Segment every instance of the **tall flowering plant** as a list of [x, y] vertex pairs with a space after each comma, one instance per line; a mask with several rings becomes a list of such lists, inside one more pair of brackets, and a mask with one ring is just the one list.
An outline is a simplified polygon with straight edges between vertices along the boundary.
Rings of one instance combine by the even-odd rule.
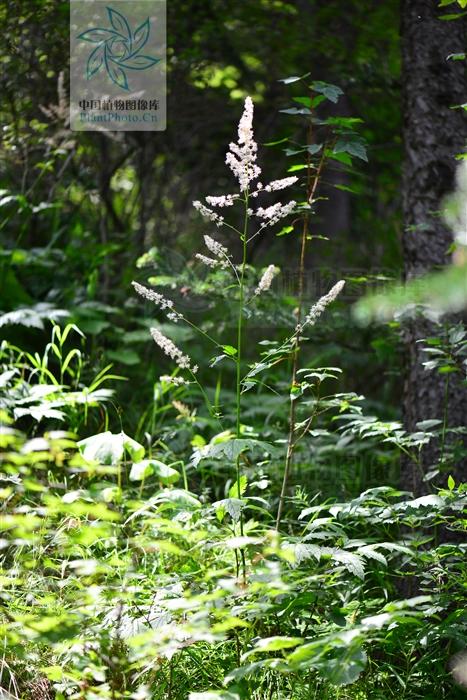
[[[153, 303], [166, 314], [168, 321], [187, 323], [224, 354], [228, 355], [236, 363], [235, 424], [230, 428], [239, 448], [232, 451], [236, 464], [236, 494], [240, 500], [243, 491], [241, 466], [243, 452], [248, 441], [242, 441], [242, 394], [254, 385], [253, 376], [259, 370], [257, 365], [247, 369], [244, 360], [244, 331], [247, 305], [256, 298], [270, 289], [274, 278], [280, 271], [275, 265], [269, 265], [259, 278], [255, 289], [251, 292], [246, 283], [246, 275], [249, 243], [292, 214], [300, 211], [300, 205], [293, 199], [263, 206], [261, 202], [264, 195], [283, 191], [296, 184], [299, 179], [295, 176], [284, 177], [264, 184], [260, 181], [261, 169], [257, 162], [258, 149], [253, 130], [253, 101], [247, 96], [239, 124], [237, 142], [230, 143], [226, 158], [226, 163], [237, 180], [238, 192], [217, 196], [206, 196], [203, 201], [196, 200], [193, 205], [205, 220], [239, 238], [241, 245], [241, 259], [236, 261], [228, 248], [214, 237], [214, 233], [204, 234], [204, 243], [207, 250], [195, 256], [209, 268], [230, 271], [232, 282], [237, 288], [236, 336], [236, 347], [226, 346], [195, 324], [180, 311], [174, 308], [174, 303], [161, 294], [138, 283], [132, 282], [136, 292]], [[178, 374], [171, 380], [178, 385], [187, 382], [195, 382], [201, 390], [212, 415], [218, 415], [197, 377], [197, 367], [187, 355], [157, 329], [153, 327], [151, 334], [158, 347], [178, 365]], [[342, 289], [344, 283], [340, 281], [304, 315], [299, 311], [293, 332], [275, 352], [275, 357], [282, 358], [296, 354], [299, 341], [306, 327], [314, 324], [327, 305], [333, 301]], [[242, 224], [239, 228], [227, 215], [233, 207], [242, 207]], [[286, 472], [290, 462], [290, 453], [293, 443], [289, 442], [286, 460]], [[240, 510], [240, 535], [244, 536], [243, 517]], [[245, 576], [245, 562], [243, 558], [243, 571]], [[314, 193], [309, 193], [310, 202]], [[300, 306], [304, 303], [301, 297]], [[295, 427], [292, 423], [292, 434]]]

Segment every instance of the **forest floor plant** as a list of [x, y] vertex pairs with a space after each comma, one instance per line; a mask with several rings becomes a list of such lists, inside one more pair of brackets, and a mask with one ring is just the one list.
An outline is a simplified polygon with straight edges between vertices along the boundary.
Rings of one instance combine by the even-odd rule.
[[[0, 625], [3, 641], [0, 687], [7, 700], [309, 700], [417, 700], [461, 698], [464, 668], [467, 641], [465, 545], [457, 541], [465, 530], [466, 486], [448, 478], [447, 486], [418, 500], [390, 485], [372, 487], [350, 500], [328, 500], [310, 492], [307, 471], [336, 459], [339, 477], [352, 455], [361, 459], [370, 452], [384, 469], [399, 450], [415, 457], [440, 426], [425, 426], [409, 435], [398, 422], [365, 415], [360, 395], [323, 389], [337, 386], [341, 370], [298, 361], [307, 334], [344, 287], [341, 279], [307, 310], [301, 282], [299, 311], [288, 315], [292, 325], [284, 338], [260, 341], [260, 359], [252, 359], [253, 322], [279, 271], [271, 263], [258, 275], [248, 261], [249, 243], [290, 215], [302, 222], [300, 261], [309, 235], [309, 218], [323, 158], [305, 163], [304, 201], [272, 202], [273, 194], [300, 183], [295, 175], [262, 185], [252, 125], [254, 103], [247, 97], [236, 143], [230, 144], [226, 162], [238, 180], [238, 193], [208, 197], [194, 205], [205, 219], [235, 236], [232, 247], [208, 234], [204, 239], [208, 253], [196, 256], [207, 271], [205, 289], [212, 282], [223, 303], [223, 314], [233, 316], [234, 329], [226, 338], [218, 338], [211, 323], [198, 323], [163, 293], [134, 281], [135, 291], [156, 306], [165, 322], [151, 325], [153, 342], [177, 365], [171, 375], [162, 373], [154, 391], [156, 409], [141, 442], [111, 429], [106, 412], [96, 434], [90, 435], [78, 409], [85, 391], [81, 348], [67, 349], [76, 327], [56, 328], [45, 354], [36, 356], [6, 345], [2, 348], [0, 453], [2, 510]], [[346, 148], [363, 154], [347, 123], [329, 123], [334, 135], [320, 146], [309, 139], [299, 152], [342, 156]], [[216, 353], [205, 371], [177, 342], [183, 323]], [[314, 82], [311, 95], [290, 113], [312, 118], [320, 97], [337, 98], [335, 86]], [[218, 378], [214, 387], [202, 381], [220, 366], [233, 368], [233, 390]], [[419, 596], [400, 600], [397, 581], [414, 576]], [[293, 495], [286, 499], [293, 456], [303, 478]], [[458, 331], [450, 357], [463, 362], [466, 338]], [[441, 527], [454, 531], [454, 542], [440, 543], [431, 535]], [[91, 385], [94, 395], [110, 371], [106, 366]], [[86, 436], [54, 430], [59, 419]], [[23, 400], [37, 384], [34, 411]], [[93, 400], [98, 407], [110, 394], [96, 394]], [[285, 464], [281, 480], [276, 473]]]

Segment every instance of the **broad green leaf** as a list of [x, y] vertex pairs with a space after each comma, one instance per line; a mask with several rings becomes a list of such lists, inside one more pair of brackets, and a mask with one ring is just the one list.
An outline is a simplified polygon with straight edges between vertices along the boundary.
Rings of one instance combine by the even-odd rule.
[[165, 489], [158, 497], [159, 499], [167, 502], [171, 502], [176, 505], [185, 508], [189, 508], [189, 509], [201, 507], [201, 502], [191, 493], [183, 489]]
[[132, 466], [129, 477], [130, 481], [141, 481], [154, 474], [160, 482], [164, 484], [171, 484], [176, 482], [180, 477], [179, 472], [159, 461], [154, 459], [147, 459], [134, 463]]
[[256, 643], [253, 651], [266, 652], [271, 652], [293, 648], [299, 645], [303, 644], [303, 639], [296, 637], [277, 636], [273, 637], [268, 637], [262, 638]]
[[359, 158], [365, 161], [368, 161], [366, 150], [366, 145], [364, 139], [354, 134], [347, 134], [339, 136], [333, 150], [334, 154], [346, 153]]
[[342, 89], [335, 85], [331, 84], [321, 81], [316, 81], [311, 84], [312, 91], [318, 92], [322, 94], [329, 100], [334, 103], [337, 103], [339, 98], [343, 93]]
[[213, 503], [213, 506], [216, 511], [217, 516], [219, 520], [222, 520], [226, 512], [229, 514], [234, 521], [238, 521], [245, 504], [243, 500], [236, 498], [225, 498], [227, 499], [222, 499]]
[[144, 455], [145, 448], [124, 433], [113, 434], [109, 431], [86, 438], [78, 442], [78, 446], [84, 458], [89, 461], [95, 461], [105, 465], [114, 465], [119, 463], [123, 458], [126, 450], [133, 460], [141, 460]]

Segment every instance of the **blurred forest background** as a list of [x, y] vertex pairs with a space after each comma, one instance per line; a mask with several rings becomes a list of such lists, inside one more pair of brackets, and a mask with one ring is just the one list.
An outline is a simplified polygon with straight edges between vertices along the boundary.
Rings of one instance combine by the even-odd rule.
[[[368, 162], [356, 159], [353, 170], [336, 162], [323, 179], [313, 233], [318, 237], [308, 251], [309, 302], [327, 289], [328, 281], [346, 276], [351, 301], [376, 278], [400, 278], [402, 271], [401, 236], [401, 69], [398, 2], [294, 2], [265, 0], [230, 4], [222, 1], [168, 3], [168, 127], [165, 133], [70, 133], [66, 128], [66, 57], [68, 49], [68, 3], [32, 1], [11, 4], [2, 17], [8, 50], [2, 58], [2, 120], [4, 124], [2, 158], [2, 312], [9, 312], [22, 305], [49, 304], [35, 310], [45, 318], [51, 308], [67, 309], [91, 339], [95, 356], [107, 349], [123, 373], [140, 377], [137, 394], [127, 398], [139, 405], [147, 399], [157, 368], [146, 362], [143, 382], [139, 362], [148, 356], [148, 346], [131, 342], [136, 304], [129, 290], [137, 259], [153, 247], [164, 253], [165, 266], [178, 268], [191, 258], [205, 227], [191, 206], [203, 191], [213, 194], [224, 191], [229, 178], [223, 156], [247, 93], [253, 97], [256, 107], [257, 138], [260, 144], [279, 143], [263, 150], [262, 166], [275, 178], [291, 166], [280, 143], [284, 137], [303, 137], [302, 124], [279, 111], [290, 106], [291, 90], [278, 80], [310, 72], [312, 79], [335, 83], [345, 92], [338, 105], [329, 102], [322, 115], [361, 118], [361, 133], [368, 142]], [[386, 415], [393, 413], [400, 394], [398, 350], [391, 333], [360, 330], [357, 335], [348, 323], [333, 333], [334, 354], [350, 369], [350, 382], [384, 405]], [[299, 251], [298, 237], [268, 237], [253, 248], [251, 263], [276, 261], [292, 273], [291, 250]], [[32, 314], [26, 337], [39, 339]], [[18, 339], [19, 327], [2, 327], [8, 338]], [[56, 92], [60, 73], [65, 73], [62, 97]]]

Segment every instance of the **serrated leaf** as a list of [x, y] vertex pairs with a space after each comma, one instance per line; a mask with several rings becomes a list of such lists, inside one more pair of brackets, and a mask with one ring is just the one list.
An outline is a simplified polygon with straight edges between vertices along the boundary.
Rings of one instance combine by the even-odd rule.
[[368, 160], [366, 150], [365, 141], [360, 137], [350, 135], [339, 137], [337, 140], [333, 150], [334, 154], [342, 153], [346, 153], [359, 158], [367, 162]]
[[337, 103], [339, 98], [343, 93], [342, 89], [335, 85], [331, 84], [321, 81], [316, 81], [311, 84], [312, 90], [320, 93], [333, 103]]
[[192, 456], [191, 463], [196, 467], [202, 459], [225, 459], [231, 462], [235, 462], [239, 455], [249, 450], [266, 452], [270, 454], [277, 453], [277, 448], [266, 442], [254, 439], [233, 438], [220, 442], [212, 442], [195, 450]]
[[356, 554], [342, 550], [334, 550], [332, 554], [332, 558], [336, 561], [342, 564], [348, 571], [356, 576], [361, 579], [364, 579], [364, 566], [362, 561], [360, 557]]
[[220, 516], [219, 520], [222, 520], [223, 514], [228, 513], [234, 521], [238, 521], [240, 518], [241, 512], [245, 504], [243, 500], [236, 498], [225, 498], [213, 503], [213, 507]]
[[239, 492], [237, 480], [231, 487], [228, 494], [229, 498], [240, 498], [245, 493], [248, 483], [246, 475], [240, 475], [240, 494]]

